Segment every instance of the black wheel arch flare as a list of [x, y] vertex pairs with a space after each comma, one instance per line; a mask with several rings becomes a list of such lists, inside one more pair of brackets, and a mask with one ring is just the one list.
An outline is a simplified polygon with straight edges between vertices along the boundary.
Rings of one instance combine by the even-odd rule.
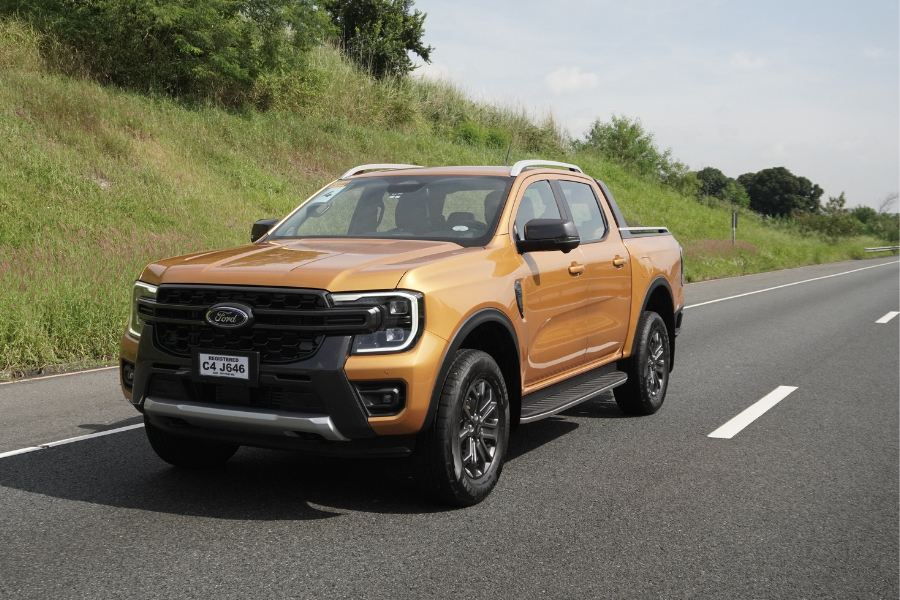
[[[508, 334], [515, 349], [515, 366], [514, 381], [506, 381], [509, 396], [511, 411], [515, 405], [514, 414], [510, 414], [512, 423], [513, 418], [517, 419], [521, 403], [521, 393], [520, 370], [521, 360], [517, 333], [512, 323], [505, 313], [495, 308], [487, 308], [477, 311], [468, 317], [461, 327], [457, 330], [449, 344], [442, 359], [440, 368], [434, 382], [428, 411], [421, 430], [426, 430], [433, 423], [445, 381], [457, 351], [462, 348], [465, 341], [478, 327], [487, 324], [496, 324], [504, 328]], [[504, 369], [501, 359], [497, 361], [505, 375], [510, 369]]]
[[663, 306], [666, 310], [662, 312], [655, 310], [661, 316], [665, 323], [669, 339], [670, 353], [670, 372], [674, 366], [675, 348], [675, 340], [678, 332], [676, 326], [677, 320], [677, 313], [681, 312], [680, 308], [676, 311], [674, 304], [674, 296], [669, 281], [662, 275], [658, 275], [651, 283], [648, 287], [643, 300], [640, 313], [637, 318], [646, 311], [653, 300], [653, 308], [659, 308], [659, 302], [655, 299], [660, 295], [656, 292], [662, 287], [668, 295], [668, 306]]

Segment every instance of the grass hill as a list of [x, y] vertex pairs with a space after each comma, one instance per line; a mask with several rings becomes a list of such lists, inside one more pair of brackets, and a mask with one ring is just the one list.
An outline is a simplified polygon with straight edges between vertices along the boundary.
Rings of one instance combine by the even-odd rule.
[[336, 51], [326, 48], [313, 51], [307, 76], [288, 94], [275, 94], [269, 111], [232, 111], [127, 93], [86, 79], [59, 75], [40, 57], [36, 34], [15, 22], [0, 22], [0, 314], [0, 377], [53, 364], [116, 360], [119, 338], [127, 318], [130, 285], [146, 263], [162, 257], [247, 242], [250, 224], [257, 219], [283, 215], [314, 191], [356, 163], [397, 162], [427, 165], [503, 163], [507, 140], [513, 143], [513, 160], [536, 157], [574, 162], [609, 185], [630, 224], [667, 225], [685, 248], [687, 277], [695, 280], [862, 257], [864, 246], [881, 244], [869, 238], [847, 239], [835, 245], [814, 237], [802, 237], [788, 227], [768, 224], [749, 212], [742, 217], [737, 247], [730, 246], [730, 208], [707, 206], [589, 153], [572, 153], [552, 119], [536, 124], [524, 111], [475, 103], [454, 86], [413, 80], [378, 82], [348, 63]]

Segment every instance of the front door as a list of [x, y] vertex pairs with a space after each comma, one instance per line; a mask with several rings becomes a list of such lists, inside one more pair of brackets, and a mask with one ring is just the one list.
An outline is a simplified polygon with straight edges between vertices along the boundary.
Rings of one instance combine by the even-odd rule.
[[[523, 293], [524, 324], [527, 335], [527, 360], [524, 366], [524, 383], [526, 387], [577, 367], [584, 363], [586, 344], [584, 329], [587, 287], [584, 276], [569, 270], [573, 264], [584, 264], [584, 258], [580, 250], [576, 249], [566, 254], [560, 251], [529, 252], [520, 256], [522, 263], [519, 280]], [[562, 218], [562, 211], [548, 179], [541, 179], [526, 183], [519, 195], [516, 217], [511, 232], [513, 236], [524, 236], [524, 226], [529, 220], [537, 218]]]

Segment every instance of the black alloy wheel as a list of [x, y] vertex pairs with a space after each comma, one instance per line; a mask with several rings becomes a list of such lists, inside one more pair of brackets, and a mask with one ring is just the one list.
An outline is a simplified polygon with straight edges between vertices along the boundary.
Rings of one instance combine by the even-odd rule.
[[497, 452], [498, 435], [500, 423], [500, 411], [496, 399], [499, 394], [487, 379], [477, 379], [469, 388], [462, 406], [458, 427], [457, 439], [459, 440], [458, 451], [454, 453], [454, 464], [463, 470], [470, 479], [477, 479], [489, 473]]
[[482, 351], [466, 349], [458, 351], [444, 383], [434, 423], [420, 434], [413, 458], [418, 482], [426, 495], [442, 503], [460, 506], [471, 506], [483, 500], [495, 486], [501, 473], [507, 447], [509, 428], [509, 404], [506, 385], [499, 367], [491, 356]]
[[658, 411], [662, 405], [666, 394], [671, 362], [669, 338], [665, 323], [660, 315], [651, 311], [646, 311], [641, 316], [636, 330], [632, 355], [619, 363], [619, 369], [628, 374], [628, 382], [614, 389], [614, 396], [619, 407], [625, 413], [639, 415], [649, 415]]

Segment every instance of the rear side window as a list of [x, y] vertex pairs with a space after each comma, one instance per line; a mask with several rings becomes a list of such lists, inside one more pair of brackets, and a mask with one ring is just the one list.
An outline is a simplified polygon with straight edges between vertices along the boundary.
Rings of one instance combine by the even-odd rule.
[[578, 182], [563, 180], [558, 181], [563, 192], [582, 243], [588, 243], [602, 240], [607, 235], [607, 225], [597, 199], [591, 186]]
[[548, 181], [544, 180], [530, 184], [526, 189], [519, 206], [515, 221], [516, 231], [519, 238], [524, 240], [525, 224], [532, 219], [558, 219], [562, 218], [551, 187]]

